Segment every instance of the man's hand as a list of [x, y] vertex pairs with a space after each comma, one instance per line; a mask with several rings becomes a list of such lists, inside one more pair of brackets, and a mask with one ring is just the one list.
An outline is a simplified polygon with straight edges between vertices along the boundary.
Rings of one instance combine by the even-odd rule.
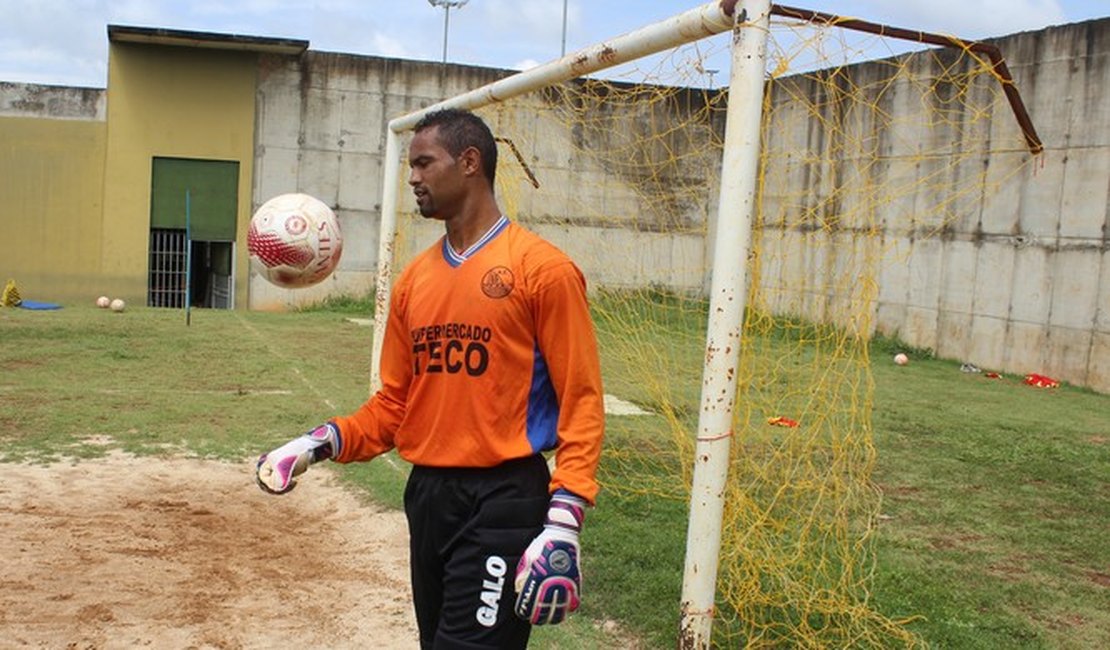
[[283, 494], [291, 490], [296, 485], [294, 478], [304, 472], [309, 465], [322, 460], [331, 458], [338, 452], [340, 441], [337, 427], [329, 422], [297, 438], [274, 450], [259, 457], [256, 466], [256, 481], [263, 490], [272, 494]]
[[587, 503], [582, 499], [563, 490], [552, 496], [544, 529], [530, 544], [518, 564], [515, 585], [518, 595], [514, 609], [518, 616], [534, 624], [556, 624], [578, 608], [581, 588], [581, 576], [579, 568], [579, 536]]

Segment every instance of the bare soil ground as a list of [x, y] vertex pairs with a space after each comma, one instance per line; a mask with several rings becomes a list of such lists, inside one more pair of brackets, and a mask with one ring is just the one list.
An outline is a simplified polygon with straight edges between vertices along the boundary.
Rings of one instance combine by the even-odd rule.
[[43, 466], [0, 464], [0, 541], [0, 639], [5, 647], [80, 648], [253, 648], [298, 647], [409, 649], [418, 647], [407, 576], [407, 531], [402, 513], [372, 509], [341, 488], [326, 471], [313, 471], [292, 493], [279, 497], [263, 494], [253, 483], [249, 466], [198, 460], [138, 458], [117, 454], [104, 459]]

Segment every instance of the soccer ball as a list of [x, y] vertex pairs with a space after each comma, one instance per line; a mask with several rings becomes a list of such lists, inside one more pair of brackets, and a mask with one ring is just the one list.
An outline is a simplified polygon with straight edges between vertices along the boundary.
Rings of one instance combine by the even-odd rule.
[[904, 353], [899, 353], [894, 356], [894, 360], [895, 364], [902, 366], [908, 364], [909, 360], [908, 356]]
[[117, 298], [110, 301], [110, 309], [115, 312], [121, 312], [125, 310], [126, 305], [124, 300]]
[[276, 286], [292, 289], [312, 286], [325, 279], [336, 267], [342, 254], [342, 238], [336, 215], [325, 203], [309, 195], [298, 193], [290, 193], [273, 197], [261, 205], [251, 218], [247, 240], [252, 265], [263, 277]]
[[108, 296], [99, 296], [96, 301], [96, 306], [100, 308], [108, 308], [111, 302]]

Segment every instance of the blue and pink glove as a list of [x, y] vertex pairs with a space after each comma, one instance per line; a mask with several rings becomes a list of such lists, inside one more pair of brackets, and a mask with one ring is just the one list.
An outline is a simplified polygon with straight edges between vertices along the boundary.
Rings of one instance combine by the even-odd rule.
[[272, 451], [260, 456], [256, 464], [256, 481], [263, 490], [272, 494], [284, 494], [295, 487], [295, 478], [305, 471], [311, 464], [334, 457], [338, 453], [341, 443], [337, 426], [328, 422]]
[[535, 625], [559, 623], [579, 606], [581, 585], [579, 534], [583, 523], [586, 501], [561, 489], [552, 496], [543, 531], [533, 540], [522, 556], [517, 568], [515, 585], [518, 595], [515, 606], [516, 615]]

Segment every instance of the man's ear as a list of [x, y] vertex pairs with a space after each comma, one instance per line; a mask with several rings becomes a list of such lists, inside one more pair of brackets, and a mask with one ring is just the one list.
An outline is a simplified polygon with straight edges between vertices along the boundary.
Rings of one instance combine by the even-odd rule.
[[481, 155], [476, 147], [471, 146], [465, 149], [459, 154], [458, 159], [463, 166], [463, 170], [466, 175], [479, 175], [482, 173], [481, 166]]

